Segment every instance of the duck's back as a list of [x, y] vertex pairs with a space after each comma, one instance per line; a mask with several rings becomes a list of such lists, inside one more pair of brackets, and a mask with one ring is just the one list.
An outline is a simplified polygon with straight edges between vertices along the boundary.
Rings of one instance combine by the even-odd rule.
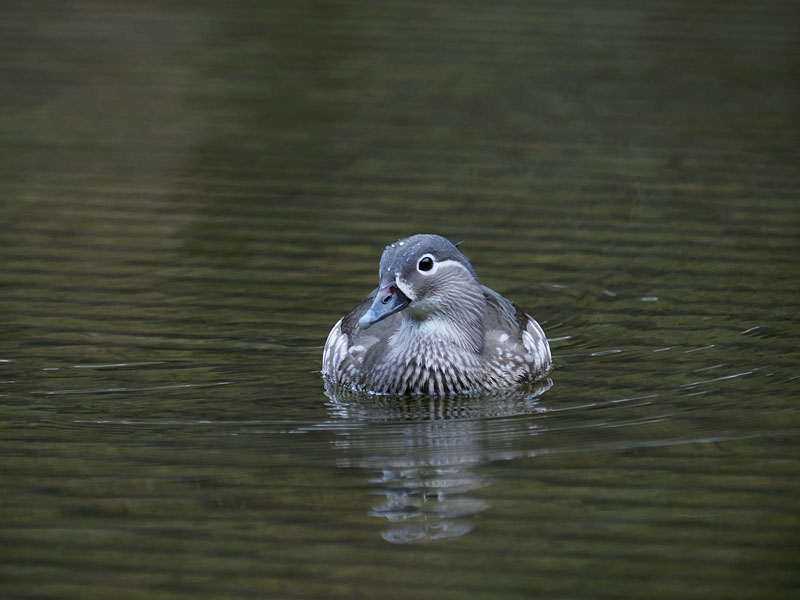
[[545, 334], [538, 322], [510, 301], [486, 286], [482, 286], [487, 302], [486, 332], [483, 356], [489, 370], [506, 385], [537, 379], [547, 374], [552, 366], [552, 360], [549, 345]]

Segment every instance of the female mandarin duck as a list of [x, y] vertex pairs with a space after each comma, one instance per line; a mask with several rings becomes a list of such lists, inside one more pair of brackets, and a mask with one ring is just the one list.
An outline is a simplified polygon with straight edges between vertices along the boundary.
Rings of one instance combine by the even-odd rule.
[[359, 391], [393, 394], [415, 393], [442, 394], [497, 389], [540, 378], [549, 372], [552, 362], [548, 341], [540, 325], [529, 315], [501, 295], [480, 284], [469, 260], [448, 240], [438, 235], [418, 234], [386, 246], [380, 261], [378, 288], [333, 326], [325, 344], [321, 372], [330, 381]]

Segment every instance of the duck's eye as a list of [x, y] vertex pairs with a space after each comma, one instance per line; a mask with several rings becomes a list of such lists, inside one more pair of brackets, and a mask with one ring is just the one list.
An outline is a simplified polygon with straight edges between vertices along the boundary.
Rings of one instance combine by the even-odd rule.
[[433, 268], [434, 262], [432, 258], [428, 256], [426, 256], [419, 260], [418, 266], [418, 270], [424, 272], [429, 271]]

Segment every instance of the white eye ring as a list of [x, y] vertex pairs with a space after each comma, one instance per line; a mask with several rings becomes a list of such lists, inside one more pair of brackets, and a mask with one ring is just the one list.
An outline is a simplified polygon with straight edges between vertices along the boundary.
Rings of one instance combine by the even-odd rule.
[[434, 269], [436, 263], [433, 257], [429, 254], [426, 254], [421, 257], [417, 263], [417, 270], [421, 273], [426, 274], [430, 274]]

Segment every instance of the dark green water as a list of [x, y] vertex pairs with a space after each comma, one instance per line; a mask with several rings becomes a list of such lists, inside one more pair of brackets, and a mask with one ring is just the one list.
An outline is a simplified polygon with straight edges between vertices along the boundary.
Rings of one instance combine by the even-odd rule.
[[[800, 374], [798, 370], [800, 247], [799, 6], [794, 2], [399, 2], [80, 2], [5, 3], [0, 22], [0, 594], [3, 598], [795, 598], [800, 580]], [[327, 396], [318, 372], [324, 340], [332, 324], [375, 285], [382, 245], [418, 231], [460, 239], [481, 280], [535, 314], [550, 337], [557, 368], [542, 386], [496, 397], [396, 400]]]

